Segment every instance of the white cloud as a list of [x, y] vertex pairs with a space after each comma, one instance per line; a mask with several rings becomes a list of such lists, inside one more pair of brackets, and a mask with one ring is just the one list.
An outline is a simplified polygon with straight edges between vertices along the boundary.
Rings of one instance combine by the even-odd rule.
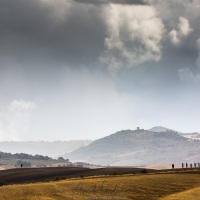
[[191, 33], [193, 29], [189, 27], [191, 26], [190, 25], [188, 19], [184, 18], [185, 17], [181, 17], [179, 18], [179, 22], [178, 26], [180, 34], [181, 34], [186, 37], [187, 36]]
[[170, 39], [171, 43], [176, 44], [174, 45], [178, 45], [180, 43], [180, 39], [178, 38], [178, 34], [176, 30], [174, 29], [170, 31], [169, 34]]
[[162, 37], [164, 33], [164, 26], [161, 19], [157, 17], [157, 13], [155, 9], [151, 6], [145, 6], [123, 5], [111, 4], [111, 5], [104, 7], [104, 14], [107, 27], [107, 35], [108, 35], [105, 39], [105, 47], [106, 49], [100, 59], [101, 62], [107, 65], [110, 70], [115, 72], [120, 70], [123, 67], [131, 67], [137, 64], [144, 63], [148, 61], [160, 61], [162, 47], [161, 44]]
[[27, 133], [29, 129], [31, 114], [32, 116], [32, 110], [36, 108], [36, 107], [35, 103], [22, 100], [18, 101], [19, 100], [13, 100], [7, 107], [7, 108], [2, 109], [0, 113], [0, 140], [16, 140], [23, 139], [23, 138]]
[[23, 111], [27, 111], [35, 108], [36, 107], [35, 103], [22, 100], [18, 101], [19, 100], [13, 100], [10, 104], [9, 108], [13, 111], [19, 110]]
[[189, 21], [189, 20], [183, 17], [179, 17], [179, 23], [177, 27], [177, 30], [174, 29], [169, 32], [169, 37], [172, 44], [177, 45], [181, 43], [181, 41], [183, 38], [188, 36], [193, 30], [190, 26]]

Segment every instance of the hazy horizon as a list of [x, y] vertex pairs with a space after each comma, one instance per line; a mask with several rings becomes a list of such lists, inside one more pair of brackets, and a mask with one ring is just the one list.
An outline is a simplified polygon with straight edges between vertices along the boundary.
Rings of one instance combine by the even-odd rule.
[[123, 1], [113, 0], [23, 0], [19, 1], [5, 0], [0, 0], [0, 129], [0, 141], [9, 141], [13, 140], [26, 141], [42, 141], [89, 139], [93, 140], [103, 137], [121, 130], [141, 128], [146, 129], [156, 126], [162, 126], [182, 132], [200, 132], [199, 122], [200, 118], [200, 109], [198, 109], [200, 96], [200, 2], [196, 0], [127, 0]]
[[60, 140], [51, 140], [45, 139], [47, 140], [36, 140], [38, 139], [34, 140], [4, 140], [0, 141], [0, 143], [2, 142], [4, 143], [9, 142], [13, 143], [11, 142], [26, 142], [24, 143], [29, 142], [39, 142], [43, 143], [60, 142], [66, 142], [83, 141], [94, 141], [100, 139], [104, 137], [111, 136], [109, 135], [114, 134], [118, 132], [129, 130], [133, 130], [133, 131], [138, 129], [139, 128], [141, 130], [156, 132], [160, 132], [160, 130], [159, 129], [154, 131], [155, 130], [151, 130], [151, 129], [156, 128], [167, 128], [165, 129], [175, 131], [181, 134], [182, 136], [182, 133], [184, 134], [187, 133], [189, 134], [196, 133], [196, 130], [195, 132], [180, 132], [182, 131], [178, 130], [172, 129], [168, 127], [158, 126], [153, 126], [155, 127], [151, 127], [147, 129], [145, 129], [142, 127], [137, 127], [134, 129], [125, 129], [114, 131], [116, 132], [109, 133], [103, 136], [101, 136], [98, 138], [94, 138], [92, 139], [88, 138], [76, 139]]

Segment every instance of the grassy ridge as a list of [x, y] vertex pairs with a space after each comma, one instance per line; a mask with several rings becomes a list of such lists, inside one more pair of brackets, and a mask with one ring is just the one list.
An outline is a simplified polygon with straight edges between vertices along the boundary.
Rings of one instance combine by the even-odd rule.
[[73, 179], [53, 182], [32, 184], [24, 185], [12, 185], [0, 187], [0, 200], [9, 199], [27, 199], [34, 200], [39, 199], [44, 200], [57, 199], [55, 200], [76, 199], [80, 200], [87, 199], [124, 199], [147, 200], [153, 200], [157, 199], [164, 200], [169, 200], [173, 199], [180, 200], [188, 199], [195, 200], [199, 200], [200, 189], [200, 174], [169, 174], [164, 174], [132, 175], [115, 176], [105, 177], [95, 177], [79, 179]]

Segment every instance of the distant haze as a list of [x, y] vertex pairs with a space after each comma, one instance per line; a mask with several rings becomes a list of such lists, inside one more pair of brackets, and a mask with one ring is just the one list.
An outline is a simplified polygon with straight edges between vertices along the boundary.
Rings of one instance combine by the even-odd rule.
[[182, 132], [200, 132], [200, 111], [199, 107], [200, 93], [200, 0], [128, 0], [124, 1], [112, 0], [38, 0], [26, 1], [0, 0], [0, 141], [30, 141], [43, 140], [47, 141], [81, 139], [97, 139], [120, 130], [134, 129], [138, 126], [145, 129], [158, 125]]
[[[148, 165], [155, 164], [174, 163], [179, 165], [183, 162], [197, 163], [200, 158], [200, 151], [199, 147], [200, 143], [200, 134], [196, 133], [187, 134], [187, 135], [162, 127], [155, 127], [149, 130], [140, 129], [134, 130], [125, 130], [119, 131], [110, 135], [99, 139], [94, 141], [88, 145], [75, 150], [71, 152], [64, 155], [65, 158], [68, 158], [73, 161], [82, 161], [82, 162], [105, 165], [121, 166], [125, 166]], [[161, 131], [157, 130], [160, 129]]]
[[35, 155], [37, 154], [42, 155], [53, 157], [58, 157], [63, 154], [68, 153], [79, 148], [87, 145], [91, 143], [93, 141], [85, 140], [78, 140], [74, 141], [56, 141], [52, 142], [38, 141], [32, 142], [34, 141], [20, 142], [13, 141], [7, 142], [0, 142], [0, 150], [1, 152], [18, 153], [23, 153]]

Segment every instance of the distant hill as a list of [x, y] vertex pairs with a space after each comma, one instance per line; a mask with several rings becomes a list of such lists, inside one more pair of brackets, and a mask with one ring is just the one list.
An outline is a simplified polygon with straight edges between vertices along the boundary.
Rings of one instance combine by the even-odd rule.
[[87, 145], [91, 143], [93, 141], [89, 140], [73, 140], [69, 141], [55, 141], [51, 142], [39, 141], [23, 141], [25, 142], [19, 141], [21, 142], [14, 141], [4, 142], [0, 142], [0, 151], [4, 152], [17, 153], [25, 153], [34, 155], [37, 154], [53, 157], [57, 157], [64, 154], [72, 151], [79, 148]]
[[192, 162], [196, 162], [200, 161], [200, 141], [188, 141], [188, 139], [180, 135], [176, 132], [168, 129], [160, 132], [156, 132], [147, 130], [140, 129], [138, 130], [126, 130], [120, 131], [103, 138], [97, 140], [85, 147], [82, 147], [72, 152], [65, 155], [65, 157], [75, 161], [77, 160], [96, 164], [107, 165], [132, 165], [130, 166], [162, 163], [171, 163]]
[[200, 134], [196, 132], [192, 133], [184, 133], [176, 131], [175, 130], [160, 126], [156, 126], [150, 129], [149, 130], [149, 131], [158, 132], [172, 131], [176, 132], [180, 135], [188, 139], [193, 140], [200, 140]]
[[154, 126], [156, 127], [151, 127], [153, 128], [149, 129], [149, 131], [155, 132], [159, 132], [172, 131], [176, 131], [165, 127], [159, 126]]

